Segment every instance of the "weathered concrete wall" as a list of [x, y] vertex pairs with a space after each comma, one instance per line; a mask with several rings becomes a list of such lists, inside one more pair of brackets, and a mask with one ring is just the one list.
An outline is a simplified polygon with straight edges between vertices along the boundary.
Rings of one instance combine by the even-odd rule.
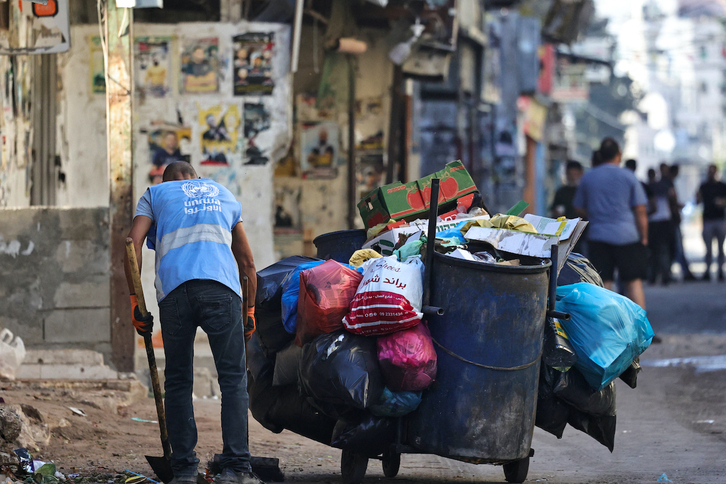
[[0, 326], [5, 327], [21, 338], [29, 349], [78, 348], [98, 351], [108, 356], [110, 352], [108, 208], [73, 209], [19, 208], [15, 209], [0, 209]]

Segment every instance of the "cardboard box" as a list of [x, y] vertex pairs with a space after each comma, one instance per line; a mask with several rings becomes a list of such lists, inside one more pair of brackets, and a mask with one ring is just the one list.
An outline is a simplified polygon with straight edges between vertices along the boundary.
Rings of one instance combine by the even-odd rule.
[[430, 207], [431, 190], [432, 180], [437, 177], [440, 181], [439, 204], [454, 201], [464, 196], [477, 191], [476, 185], [461, 161], [454, 161], [447, 164], [444, 169], [420, 179], [417, 182], [423, 198], [425, 209]]
[[391, 219], [398, 220], [409, 216], [413, 216], [426, 211], [418, 184], [414, 181], [405, 184], [398, 182], [378, 188], [368, 193], [358, 204], [359, 213], [367, 229]]
[[588, 222], [584, 222], [580, 219], [570, 219], [560, 222], [554, 219], [536, 216], [528, 214], [523, 218], [531, 223], [539, 233], [534, 234], [504, 229], [473, 227], [465, 234], [465, 238], [470, 241], [476, 241], [488, 243], [496, 249], [515, 254], [541, 258], [550, 258], [552, 246], [558, 246], [558, 273], [566, 261], [567, 257], [574, 247], [585, 228]]

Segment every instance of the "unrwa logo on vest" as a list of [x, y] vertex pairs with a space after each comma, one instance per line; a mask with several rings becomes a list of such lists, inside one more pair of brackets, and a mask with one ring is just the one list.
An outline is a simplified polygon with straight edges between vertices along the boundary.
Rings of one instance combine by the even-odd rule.
[[213, 185], [204, 182], [196, 181], [189, 181], [182, 184], [182, 189], [187, 196], [191, 198], [216, 197], [219, 193], [219, 188]]

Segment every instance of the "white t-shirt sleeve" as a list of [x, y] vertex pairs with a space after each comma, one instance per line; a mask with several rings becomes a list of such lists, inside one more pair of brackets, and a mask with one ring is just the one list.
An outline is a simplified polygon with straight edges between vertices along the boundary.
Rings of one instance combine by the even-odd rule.
[[141, 215], [145, 216], [149, 218], [153, 221], [155, 221], [152, 208], [151, 201], [151, 194], [149, 189], [147, 189], [143, 196], [140, 198], [136, 208], [135, 217]]

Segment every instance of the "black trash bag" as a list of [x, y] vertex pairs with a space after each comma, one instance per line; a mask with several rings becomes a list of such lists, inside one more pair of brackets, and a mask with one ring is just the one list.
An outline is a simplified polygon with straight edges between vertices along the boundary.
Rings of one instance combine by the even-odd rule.
[[298, 375], [298, 370], [302, 356], [302, 348], [298, 347], [293, 340], [283, 349], [277, 352], [275, 356], [274, 368], [273, 385], [278, 386], [295, 385], [297, 389]]
[[277, 426], [282, 427], [297, 434], [327, 445], [330, 443], [336, 423], [336, 419], [328, 417], [316, 409], [303, 397], [299, 393], [297, 385], [290, 385], [285, 387], [274, 387], [278, 396], [276, 400], [269, 409], [267, 416], [267, 420]]
[[616, 416], [616, 394], [614, 382], [610, 382], [606, 387], [599, 391], [595, 391], [587, 382], [582, 374], [576, 368], [572, 368], [568, 372], [560, 373], [555, 382], [554, 389], [554, 393], [559, 399], [585, 414], [596, 417], [605, 416]]
[[263, 373], [259, 378], [254, 379], [249, 371], [247, 388], [249, 397], [249, 408], [254, 418], [264, 427], [274, 433], [280, 433], [284, 428], [270, 420], [268, 416], [269, 410], [278, 400], [282, 394], [284, 387], [274, 387], [272, 384], [272, 372]]
[[570, 368], [577, 362], [577, 356], [569, 341], [563, 328], [559, 321], [553, 318], [547, 318], [547, 324], [545, 324], [543, 347], [543, 363], [552, 367], [565, 370]]
[[568, 422], [572, 427], [585, 433], [590, 436], [613, 452], [616, 427], [616, 416], [603, 416], [599, 417], [591, 416], [572, 408], [569, 415]]
[[570, 411], [570, 407], [566, 404], [560, 401], [554, 394], [554, 386], [559, 377], [559, 372], [542, 362], [540, 371], [539, 390], [537, 404], [535, 424], [538, 427], [556, 436], [558, 439], [561, 438], [568, 421]]
[[336, 423], [330, 443], [331, 446], [371, 457], [377, 456], [388, 450], [391, 444], [395, 442], [397, 430], [397, 419], [378, 417], [368, 414], [362, 420], [351, 422], [344, 420], [340, 420]]
[[566, 262], [560, 272], [557, 279], [557, 285], [560, 286], [573, 284], [583, 282], [594, 284], [603, 287], [603, 282], [601, 277], [596, 269], [588, 259], [580, 254], [576, 253], [570, 253]]
[[285, 277], [299, 265], [319, 259], [301, 256], [293, 256], [282, 260], [263, 269], [257, 273], [257, 288], [255, 306], [256, 331], [268, 355], [273, 354], [282, 349], [296, 337], [288, 332], [283, 327], [281, 302], [282, 294], [282, 283]]
[[246, 349], [246, 359], [247, 367], [253, 379], [257, 380], [272, 375], [274, 370], [276, 361], [275, 356], [269, 357], [267, 356], [256, 332], [255, 332], [247, 344]]
[[639, 357], [637, 357], [631, 364], [619, 377], [623, 381], [631, 388], [635, 389], [637, 387], [637, 383], [638, 373], [642, 370], [641, 366], [639, 362]]
[[332, 333], [320, 335], [304, 347], [302, 360], [299, 366], [299, 381], [302, 394], [311, 398], [318, 404], [326, 404], [363, 409], [377, 403], [382, 395], [384, 384], [377, 357], [376, 338], [355, 335], [342, 330]]

